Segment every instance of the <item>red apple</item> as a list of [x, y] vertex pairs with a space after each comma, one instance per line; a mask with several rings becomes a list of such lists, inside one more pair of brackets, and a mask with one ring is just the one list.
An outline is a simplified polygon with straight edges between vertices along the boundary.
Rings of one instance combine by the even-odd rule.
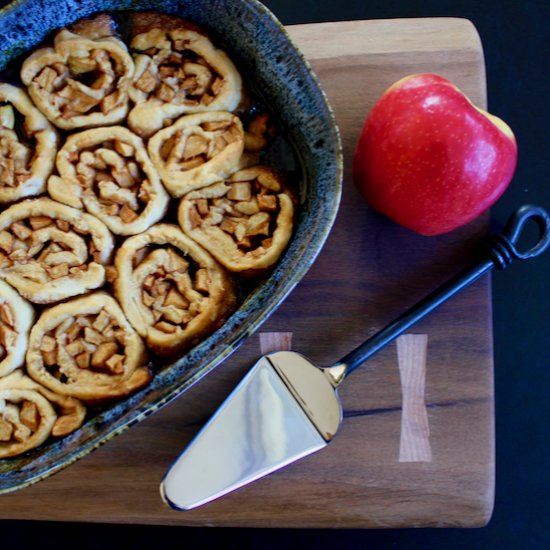
[[512, 130], [500, 119], [478, 108], [452, 83], [443, 77], [432, 74], [419, 74], [406, 77], [393, 84], [379, 99], [366, 119], [357, 147], [354, 160], [354, 182], [372, 207], [402, 225], [424, 235], [435, 235], [450, 231], [471, 221], [492, 205], [503, 193], [511, 181], [517, 163], [517, 144]]

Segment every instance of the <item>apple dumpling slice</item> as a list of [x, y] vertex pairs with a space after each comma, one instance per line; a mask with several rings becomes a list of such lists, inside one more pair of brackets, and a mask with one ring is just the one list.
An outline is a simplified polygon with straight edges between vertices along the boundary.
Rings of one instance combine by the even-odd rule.
[[45, 310], [31, 330], [27, 355], [27, 371], [33, 379], [56, 393], [77, 398], [86, 403], [98, 403], [110, 399], [125, 396], [146, 385], [151, 379], [151, 373], [145, 365], [146, 353], [142, 340], [127, 320], [115, 299], [104, 292], [96, 292], [86, 296], [73, 299]]
[[42, 444], [51, 434], [57, 418], [54, 408], [48, 400], [38, 392], [32, 390], [10, 387], [11, 377], [0, 379], [0, 458], [16, 456]]
[[173, 120], [184, 114], [208, 111], [234, 111], [241, 101], [242, 81], [238, 71], [227, 55], [213, 45], [209, 38], [197, 27], [182, 19], [161, 14], [141, 13], [132, 16], [133, 37], [130, 45], [136, 68], [129, 92], [131, 98], [136, 105], [129, 114], [128, 122], [131, 129], [143, 137], [148, 137]]
[[164, 188], [140, 138], [122, 126], [115, 126], [91, 129], [69, 136], [57, 156], [57, 168], [61, 177], [53, 175], [48, 182], [48, 192], [53, 198], [70, 206], [85, 209], [105, 223], [115, 235], [130, 235], [140, 233], [161, 219], [167, 211], [169, 196]]
[[34, 308], [23, 298], [8, 284], [0, 279], [0, 377], [5, 376], [17, 368], [22, 366], [24, 362], [30, 328], [34, 319]]
[[111, 257], [114, 246], [113, 236], [101, 221], [93, 216], [47, 198], [27, 200], [13, 205], [0, 214], [0, 277], [17, 289], [20, 294], [33, 303], [48, 304], [97, 288], [105, 282], [107, 265]]
[[182, 117], [172, 125], [156, 133], [149, 141], [148, 148], [151, 159], [157, 169], [164, 184], [173, 197], [180, 197], [191, 191], [223, 179], [239, 169], [241, 165], [244, 146], [244, 136], [241, 120], [228, 112], [221, 111], [201, 113]]
[[65, 130], [112, 124], [122, 121], [127, 114], [129, 101], [128, 90], [134, 71], [133, 61], [124, 43], [115, 36], [113, 19], [104, 13], [91, 19], [82, 21], [70, 28], [59, 31], [55, 36], [53, 46], [38, 49], [24, 61], [21, 71], [21, 79], [28, 88], [29, 94], [37, 106], [54, 125]]
[[0, 203], [12, 203], [22, 198], [40, 194], [45, 191], [46, 181], [53, 169], [58, 143], [57, 132], [44, 116], [31, 102], [25, 91], [21, 88], [4, 83], [0, 83]]
[[0, 379], [0, 458], [17, 456], [40, 445], [49, 437], [63, 437], [73, 432], [82, 425], [86, 412], [85, 406], [77, 399], [57, 394], [35, 382], [18, 369], [7, 376]]
[[224, 266], [230, 271], [253, 275], [260, 271], [270, 267], [277, 261], [287, 245], [293, 230], [294, 204], [293, 197], [289, 190], [285, 188], [279, 175], [268, 167], [256, 166], [238, 171], [228, 179], [189, 193], [181, 201], [178, 213], [179, 222], [185, 233], [206, 249]]
[[169, 224], [157, 224], [144, 233], [127, 239], [117, 253], [115, 260], [117, 275], [114, 285], [116, 296], [129, 320], [146, 341], [149, 348], [159, 355], [172, 356], [192, 346], [201, 338], [217, 329], [237, 304], [234, 286], [223, 268], [202, 248], [184, 234], [179, 227]]

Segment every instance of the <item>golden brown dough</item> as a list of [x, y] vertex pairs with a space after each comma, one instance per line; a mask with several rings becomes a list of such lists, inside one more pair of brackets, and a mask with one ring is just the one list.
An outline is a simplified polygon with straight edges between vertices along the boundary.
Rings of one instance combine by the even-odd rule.
[[62, 437], [71, 433], [82, 425], [86, 412], [84, 405], [76, 399], [56, 394], [32, 380], [20, 370], [16, 370], [9, 375], [0, 379], [0, 458], [11, 457], [21, 454], [40, 445], [49, 437]]
[[235, 306], [236, 298], [232, 283], [220, 265], [204, 250], [183, 234], [178, 226], [167, 224], [158, 224], [142, 234], [127, 239], [116, 254], [115, 263], [118, 276], [114, 284], [115, 294], [130, 322], [146, 341], [149, 348], [161, 355], [173, 355], [194, 345], [198, 340], [218, 328]]
[[201, 113], [182, 117], [172, 125], [156, 133], [149, 141], [148, 148], [151, 159], [157, 169], [164, 184], [173, 197], [180, 197], [191, 191], [224, 179], [239, 169], [243, 161], [244, 137], [242, 125], [239, 119], [227, 111]]
[[151, 373], [145, 365], [146, 353], [142, 340], [127, 320], [115, 299], [103, 292], [96, 292], [86, 296], [73, 299], [45, 310], [31, 330], [27, 355], [27, 371], [34, 380], [58, 394], [75, 397], [87, 403], [98, 403], [105, 400], [125, 396], [146, 385], [151, 380]]
[[143, 137], [148, 137], [171, 121], [184, 114], [208, 111], [234, 111], [241, 101], [242, 89], [242, 80], [235, 66], [223, 51], [215, 47], [207, 36], [195, 26], [177, 17], [148, 13], [131, 16], [135, 32], [130, 45], [134, 58], [135, 70], [133, 81], [129, 91], [131, 98], [136, 105], [130, 112], [128, 120], [130, 128]]
[[[31, 102], [25, 91], [18, 87], [4, 83], [0, 83], [0, 203], [11, 203], [23, 198], [39, 194], [45, 191], [46, 181], [53, 169], [58, 143], [57, 132], [44, 116]], [[17, 134], [16, 128], [18, 116], [25, 120], [20, 131], [24, 133], [24, 137]]]
[[100, 15], [84, 24], [60, 31], [55, 35], [53, 47], [47, 47], [36, 50], [23, 62], [21, 73], [21, 78], [35, 104], [54, 125], [65, 130], [87, 127], [101, 126], [121, 122], [128, 113], [129, 98], [128, 91], [134, 72], [134, 63], [124, 43], [114, 35], [113, 26], [108, 24], [105, 15]]
[[130, 235], [140, 233], [161, 219], [165, 215], [170, 197], [164, 188], [140, 138], [122, 126], [115, 126], [91, 129], [69, 136], [57, 156], [57, 166], [60, 176], [52, 176], [48, 183], [48, 192], [53, 198], [70, 206], [85, 209], [105, 223], [115, 235]]
[[280, 178], [273, 170], [263, 166], [258, 166], [238, 171], [229, 179], [187, 194], [181, 201], [178, 213], [178, 220], [184, 232], [208, 251], [224, 266], [230, 271], [253, 275], [260, 271], [270, 267], [276, 262], [286, 247], [293, 231], [294, 206], [292, 194], [284, 187]]
[[29, 332], [34, 319], [34, 308], [23, 298], [8, 284], [0, 279], [0, 377], [5, 376], [17, 368], [21, 367], [24, 364], [25, 354], [27, 348]]
[[19, 293], [33, 303], [42, 304], [54, 303], [68, 297], [78, 295], [102, 285], [105, 281], [105, 268], [111, 257], [114, 246], [113, 237], [105, 225], [95, 217], [47, 198], [27, 200], [13, 205], [0, 214], [0, 277], [17, 289]]

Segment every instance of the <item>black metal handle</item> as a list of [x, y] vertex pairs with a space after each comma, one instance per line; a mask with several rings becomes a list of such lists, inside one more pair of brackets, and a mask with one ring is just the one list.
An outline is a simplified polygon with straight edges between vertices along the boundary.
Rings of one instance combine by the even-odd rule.
[[[480, 260], [461, 271], [395, 320], [340, 360], [336, 365], [346, 365], [346, 375], [362, 364], [375, 353], [398, 337], [440, 305], [490, 271], [494, 268], [505, 269], [515, 259], [523, 260], [538, 256], [546, 250], [550, 243], [550, 215], [540, 206], [526, 205], [519, 208], [510, 218], [502, 233], [492, 236], [489, 241], [487, 250]], [[533, 222], [538, 226], [539, 234], [535, 243], [524, 251], [518, 249], [519, 240], [525, 227], [528, 222]]]

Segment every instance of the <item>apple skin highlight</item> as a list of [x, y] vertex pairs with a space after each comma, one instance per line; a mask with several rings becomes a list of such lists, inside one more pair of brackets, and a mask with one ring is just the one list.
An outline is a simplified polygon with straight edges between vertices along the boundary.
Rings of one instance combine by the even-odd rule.
[[406, 77], [391, 86], [379, 99], [367, 117], [356, 148], [353, 170], [355, 184], [371, 206], [401, 225], [426, 236], [442, 234], [464, 225], [474, 219], [496, 202], [508, 186], [514, 174], [517, 161], [517, 144], [512, 130], [500, 119], [478, 108], [452, 83], [443, 77], [432, 74], [419, 74]]

